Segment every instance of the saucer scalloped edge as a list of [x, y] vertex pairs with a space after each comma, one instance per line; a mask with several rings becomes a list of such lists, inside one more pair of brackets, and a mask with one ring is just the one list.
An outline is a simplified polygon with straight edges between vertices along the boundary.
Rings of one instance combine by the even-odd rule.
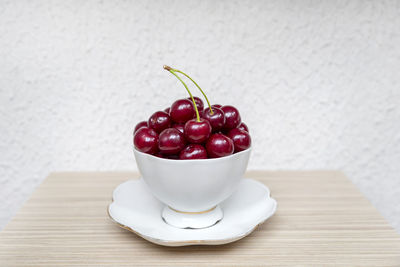
[[130, 231], [153, 243], [165, 246], [211, 245], [217, 245], [230, 243], [238, 240], [248, 235], [275, 213], [277, 206], [277, 201], [270, 197], [270, 190], [263, 184], [250, 178], [246, 178], [241, 181], [237, 190], [227, 199], [220, 204], [224, 214], [223, 219], [216, 224], [210, 227], [201, 229], [182, 229], [171, 226], [162, 219], [161, 214], [164, 205], [152, 195], [142, 179], [132, 180], [127, 181], [117, 186], [113, 193], [113, 201], [108, 208], [108, 213], [111, 219], [121, 227]]

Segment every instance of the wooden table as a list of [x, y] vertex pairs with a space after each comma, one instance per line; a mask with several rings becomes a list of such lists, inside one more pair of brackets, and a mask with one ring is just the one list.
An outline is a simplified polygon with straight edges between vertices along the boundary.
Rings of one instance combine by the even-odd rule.
[[400, 266], [400, 237], [359, 192], [340, 172], [328, 171], [304, 172], [248, 172], [247, 176], [261, 181], [271, 188], [272, 195], [278, 202], [277, 213], [248, 237], [234, 243], [218, 246], [164, 247], [150, 243], [132, 233], [120, 228], [107, 217], [107, 206], [110, 202], [113, 189], [121, 182], [139, 177], [137, 173], [55, 173], [50, 175], [0, 234], [0, 266], [25, 265], [33, 266], [78, 265], [146, 265], [150, 266], [161, 265], [177, 266], [212, 265], [222, 266], [231, 265], [240, 266], [284, 265], [311, 266]]

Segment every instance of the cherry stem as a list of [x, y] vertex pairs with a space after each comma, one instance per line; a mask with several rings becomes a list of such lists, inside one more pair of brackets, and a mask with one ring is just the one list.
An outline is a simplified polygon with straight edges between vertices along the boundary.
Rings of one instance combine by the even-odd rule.
[[164, 69], [165, 69], [175, 76], [177, 79], [181, 81], [181, 82], [184, 86], [189, 94], [194, 105], [195, 110], [198, 123], [199, 121], [200, 123], [200, 116], [198, 111], [197, 106], [193, 97], [193, 96], [187, 86], [180, 77], [176, 74], [174, 69], [173, 69], [168, 66], [164, 65]]
[[179, 70], [175, 69], [171, 69], [173, 68], [170, 69], [174, 71], [182, 74], [192, 81], [197, 87], [201, 92], [205, 98], [209, 107], [211, 115], [212, 113], [213, 115], [213, 111], [210, 103], [206, 95], [202, 89], [200, 87], [190, 76], [183, 72]]

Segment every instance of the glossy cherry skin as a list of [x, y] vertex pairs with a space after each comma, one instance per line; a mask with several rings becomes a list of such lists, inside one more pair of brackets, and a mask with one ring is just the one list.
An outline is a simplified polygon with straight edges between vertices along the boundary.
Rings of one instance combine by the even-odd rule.
[[156, 131], [148, 127], [140, 127], [142, 128], [138, 129], [134, 136], [134, 145], [136, 149], [142, 152], [152, 154], [158, 152], [158, 141], [159, 137]]
[[212, 132], [216, 132], [222, 130], [225, 124], [225, 119], [224, 112], [219, 108], [213, 107], [212, 110], [213, 110], [213, 114], [210, 113], [212, 112], [208, 108], [204, 110], [202, 118], [203, 118], [206, 120], [208, 120], [212, 128]]
[[237, 128], [245, 131], [249, 133], [249, 130], [247, 125], [243, 122], [241, 122]]
[[223, 134], [219, 133], [216, 133], [211, 135], [207, 141], [206, 146], [207, 153], [210, 158], [217, 158], [227, 156], [233, 154], [234, 150], [234, 146], [233, 142], [230, 138]]
[[143, 121], [139, 122], [135, 127], [134, 132], [135, 134], [137, 130], [143, 127], [148, 127], [148, 122], [146, 121]]
[[174, 128], [178, 130], [182, 133], [184, 133], [184, 124], [174, 124], [173, 123], [172, 128]]
[[223, 106], [219, 104], [214, 104], [210, 106], [213, 108], [216, 107], [216, 108], [220, 108]]
[[187, 121], [184, 127], [184, 133], [187, 141], [191, 143], [199, 144], [205, 142], [211, 134], [212, 128], [209, 122], [208, 121], [204, 119], [200, 119], [200, 121], [195, 120], [197, 119], [193, 119], [188, 121]]
[[[202, 113], [204, 108], [204, 104], [202, 100], [198, 97], [197, 96], [193, 96], [194, 99], [198, 110], [200, 114], [201, 113]], [[186, 98], [192, 102], [192, 100], [190, 96], [189, 98]]]
[[235, 129], [231, 129], [228, 134], [228, 137], [233, 140], [234, 146], [234, 151], [235, 153], [238, 152], [248, 149], [251, 145], [251, 138], [248, 132], [247, 131], [236, 128]]
[[158, 133], [162, 132], [165, 129], [170, 127], [171, 125], [171, 121], [170, 117], [166, 112], [162, 111], [157, 111], [149, 118], [148, 123], [149, 127], [153, 129]]
[[224, 113], [225, 118], [225, 122], [224, 129], [225, 131], [229, 131], [229, 130], [237, 127], [241, 122], [241, 118], [239, 112], [235, 107], [228, 105], [226, 106], [221, 107], [221, 108]]
[[184, 148], [180, 153], [179, 158], [182, 160], [203, 159], [207, 159], [207, 152], [204, 146], [197, 144], [190, 144]]
[[164, 108], [164, 113], [165, 111], [168, 115], [170, 112], [170, 107], [169, 107], [165, 109]]
[[172, 105], [170, 109], [170, 116], [173, 121], [177, 123], [184, 123], [189, 120], [195, 117], [195, 110], [192, 102], [187, 99], [181, 99], [176, 101], [175, 101]]
[[177, 154], [185, 147], [186, 143], [184, 136], [180, 131], [174, 128], [169, 128], [162, 131], [159, 136], [158, 147], [161, 152], [166, 155], [170, 155]]

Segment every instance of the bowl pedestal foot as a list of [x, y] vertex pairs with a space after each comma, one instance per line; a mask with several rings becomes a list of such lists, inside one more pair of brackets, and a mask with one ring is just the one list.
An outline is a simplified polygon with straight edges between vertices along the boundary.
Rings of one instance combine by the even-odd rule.
[[189, 212], [179, 211], [168, 206], [165, 206], [162, 212], [162, 217], [165, 222], [170, 225], [179, 228], [188, 228], [195, 229], [206, 228], [216, 224], [223, 218], [223, 211], [218, 205], [208, 210], [199, 212]]

